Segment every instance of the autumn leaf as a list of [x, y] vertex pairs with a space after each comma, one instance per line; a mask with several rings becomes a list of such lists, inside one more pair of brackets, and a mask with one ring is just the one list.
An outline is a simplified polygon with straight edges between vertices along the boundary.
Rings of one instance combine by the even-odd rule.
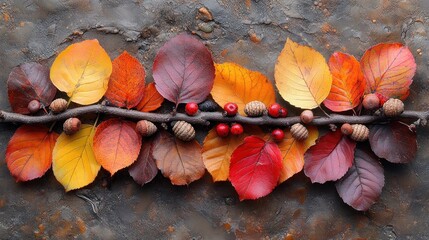
[[94, 127], [92, 125], [82, 124], [81, 129], [76, 133], [70, 136], [63, 133], [58, 138], [53, 150], [53, 160], [52, 164], [53, 172], [56, 178], [64, 187], [66, 191], [68, 191], [81, 188], [93, 182], [99, 171], [101, 166], [96, 160], [94, 154], [92, 144], [93, 146], [93, 139], [95, 131]]
[[136, 182], [142, 186], [148, 183], [154, 179], [158, 172], [158, 169], [156, 165], [156, 162], [152, 155], [153, 139], [151, 138], [150, 140], [146, 139], [143, 141], [139, 155], [136, 161], [129, 167], [128, 171], [130, 175], [134, 180]]
[[201, 153], [201, 147], [198, 142], [194, 140], [187, 142], [182, 141], [176, 138], [167, 132], [163, 131], [158, 134], [153, 144], [153, 156], [156, 160], [157, 166], [161, 171], [164, 176], [169, 178], [172, 184], [177, 185], [186, 185], [194, 181], [199, 179], [204, 175], [205, 171]]
[[373, 125], [370, 129], [369, 141], [372, 149], [377, 156], [385, 159], [390, 162], [395, 163], [408, 163], [412, 161], [415, 157], [417, 150], [417, 138], [416, 133], [412, 131], [405, 125], [399, 122], [393, 122], [388, 124], [382, 125]]
[[158, 91], [157, 91], [154, 83], [149, 83], [146, 87], [144, 92], [143, 97], [136, 107], [138, 111], [146, 112], [150, 112], [155, 110], [159, 108], [165, 99], [160, 95]]
[[340, 179], [336, 184], [336, 189], [343, 201], [358, 211], [366, 211], [373, 205], [380, 196], [384, 185], [384, 171], [377, 157], [369, 150], [362, 150], [358, 147], [355, 152], [355, 157], [353, 165], [348, 171], [345, 176]]
[[308, 148], [315, 144], [315, 142], [318, 137], [318, 131], [316, 127], [308, 127], [309, 135], [304, 141], [297, 141], [292, 135], [289, 130], [285, 131], [285, 137], [282, 141], [278, 143], [278, 146], [281, 151], [282, 157], [282, 164], [283, 166], [279, 180], [279, 184], [285, 181], [297, 173], [301, 172], [303, 168], [304, 164], [304, 155]]
[[113, 61], [112, 66], [112, 73], [108, 84], [108, 88], [105, 94], [106, 99], [114, 106], [119, 107], [125, 107], [128, 109], [135, 107], [141, 100], [143, 96], [145, 88], [145, 71], [142, 65], [139, 60], [130, 55], [128, 52], [125, 51]]
[[93, 145], [93, 149], [96, 160], [102, 165], [102, 167], [114, 175], [117, 171], [129, 166], [136, 161], [139, 154], [142, 143], [142, 136], [136, 132], [135, 129], [136, 124], [133, 122], [113, 118], [103, 122], [98, 126], [94, 136]]
[[356, 144], [356, 142], [352, 140], [347, 136], [342, 135], [341, 131], [337, 131], [333, 132], [330, 132], [320, 138], [317, 143], [308, 149], [304, 156], [305, 161], [304, 166], [304, 174], [311, 179], [312, 183], [318, 182], [322, 184], [328, 181], [334, 181], [340, 179], [346, 173], [353, 163], [354, 152]]
[[30, 112], [27, 107], [30, 101], [37, 100], [44, 106], [48, 106], [54, 98], [56, 94], [56, 89], [49, 79], [49, 69], [41, 64], [32, 62], [22, 64], [12, 69], [7, 81], [8, 95], [9, 101], [13, 111], [17, 113], [25, 114], [29, 114]]
[[7, 166], [11, 174], [16, 180], [18, 182], [23, 181], [27, 181], [39, 178], [44, 175], [47, 170], [51, 167], [52, 159], [52, 150], [59, 135], [54, 132], [49, 132], [49, 129], [43, 126], [24, 125], [19, 128], [12, 137], [6, 149], [6, 160]]
[[328, 95], [330, 91], [332, 83], [332, 76], [324, 58], [320, 53], [309, 47], [300, 45], [287, 38], [285, 46], [279, 56], [275, 68], [275, 82], [281, 96], [291, 104], [297, 107], [305, 109], [312, 109], [318, 107], [325, 99]]
[[411, 52], [408, 48], [400, 43], [382, 43], [371, 48], [366, 51], [361, 60], [361, 65], [366, 81], [366, 93], [377, 93], [387, 98], [398, 98], [403, 100], [406, 99], [409, 94], [409, 86], [411, 85], [416, 69], [416, 65], [415, 60]]
[[211, 94], [216, 103], [223, 107], [226, 103], [231, 102], [237, 103], [240, 115], [244, 115], [244, 108], [246, 103], [256, 100], [263, 102], [264, 104], [268, 106], [275, 102], [275, 92], [272, 83], [262, 74], [256, 71], [252, 71], [234, 63], [225, 63], [221, 64], [216, 64], [216, 76]]
[[195, 102], [199, 103], [205, 100], [209, 94], [213, 84], [215, 70], [213, 60], [210, 51], [201, 42], [187, 34], [180, 34], [167, 42], [159, 51], [155, 58], [153, 66], [153, 76], [156, 88], [161, 95], [166, 99], [178, 105], [180, 103]]
[[52, 64], [50, 72], [50, 77], [53, 84], [60, 90], [66, 92], [72, 102], [84, 105], [92, 104], [100, 100], [107, 90], [109, 78], [112, 71], [112, 64], [110, 58], [105, 51], [100, 45], [97, 39], [92, 40], [88, 40], [78, 43], [73, 44], [69, 46], [59, 54]]
[[274, 189], [278, 182], [282, 168], [282, 160], [280, 150], [276, 144], [272, 142], [268, 142], [256, 136], [249, 136], [244, 139], [244, 143], [237, 147], [232, 154], [231, 159], [230, 174], [229, 179], [239, 195], [240, 200], [252, 199], [256, 199], [267, 195]]
[[333, 79], [332, 86], [329, 95], [323, 102], [326, 107], [335, 112], [340, 112], [350, 110], [358, 106], [361, 102], [365, 89], [366, 83], [361, 70], [360, 64], [353, 56], [339, 52], [335, 52], [329, 60], [329, 66]]

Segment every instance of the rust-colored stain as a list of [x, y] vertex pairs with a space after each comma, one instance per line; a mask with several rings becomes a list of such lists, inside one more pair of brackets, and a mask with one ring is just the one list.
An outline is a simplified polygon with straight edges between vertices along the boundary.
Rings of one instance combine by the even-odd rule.
[[231, 224], [227, 223], [224, 223], [223, 225], [224, 229], [228, 232], [230, 232], [231, 228]]
[[80, 233], [82, 234], [86, 232], [86, 227], [85, 223], [81, 218], [77, 217], [76, 222], [76, 224], [78, 228]]
[[0, 208], [3, 208], [6, 204], [6, 200], [4, 199], [0, 199]]
[[11, 18], [10, 16], [7, 12], [3, 12], [3, 18], [5, 22], [9, 22]]
[[246, 0], [245, 5], [246, 3], [246, 8], [249, 9], [251, 8], [251, 3], [252, 5], [251, 0]]
[[295, 240], [295, 239], [292, 234], [289, 234], [289, 233], [285, 236], [284, 240]]
[[323, 23], [321, 27], [321, 31], [324, 33], [335, 33], [338, 31], [328, 23], [324, 22], [326, 23]]
[[225, 49], [221, 51], [221, 56], [224, 57], [228, 54], [228, 49]]
[[174, 226], [168, 226], [167, 231], [170, 233], [174, 232], [175, 230]]

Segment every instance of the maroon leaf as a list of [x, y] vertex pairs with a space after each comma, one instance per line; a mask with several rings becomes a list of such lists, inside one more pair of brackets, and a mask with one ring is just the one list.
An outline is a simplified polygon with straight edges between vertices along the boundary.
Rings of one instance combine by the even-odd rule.
[[29, 102], [33, 100], [37, 100], [45, 106], [49, 105], [55, 96], [56, 92], [56, 88], [51, 82], [49, 76], [49, 69], [38, 63], [32, 62], [30, 63], [25, 63], [12, 69], [12, 70], [7, 81], [8, 93], [9, 101], [13, 111], [17, 113], [25, 114], [29, 114], [30, 112], [27, 108]]
[[380, 196], [384, 183], [384, 171], [377, 157], [368, 149], [363, 150], [358, 147], [355, 152], [355, 158], [354, 163], [343, 178], [336, 183], [336, 189], [343, 201], [358, 211], [366, 211], [373, 205]]
[[398, 122], [394, 122], [384, 125], [375, 125], [370, 128], [369, 140], [371, 147], [374, 152], [378, 157], [383, 158], [390, 162], [395, 163], [407, 163], [411, 161], [415, 158], [417, 147], [416, 133], [412, 131], [405, 125]]
[[239, 195], [240, 200], [251, 199], [256, 199], [267, 195], [274, 189], [278, 182], [282, 168], [282, 157], [281, 152], [276, 143], [268, 142], [256, 136], [249, 136], [244, 139], [244, 143], [237, 147], [232, 154], [231, 161], [229, 179]]
[[157, 167], [156, 162], [152, 155], [152, 147], [153, 139], [144, 141], [141, 148], [140, 153], [136, 161], [128, 170], [130, 175], [134, 180], [136, 182], [142, 186], [148, 183], [154, 179], [158, 172], [158, 168]]
[[323, 183], [327, 181], [334, 181], [339, 179], [344, 176], [344, 175], [351, 166], [353, 162], [353, 156], [356, 143], [348, 137], [342, 135], [341, 131], [334, 132], [330, 132], [319, 139], [316, 144], [309, 148], [304, 157], [305, 161], [304, 168], [305, 175], [309, 177], [312, 182]]
[[209, 94], [213, 86], [214, 80], [215, 68], [211, 54], [207, 48], [198, 40], [186, 34], [181, 34], [168, 41], [159, 51], [155, 58], [153, 66], [153, 76], [156, 88], [161, 95], [166, 99], [176, 104], [191, 102], [202, 102]]

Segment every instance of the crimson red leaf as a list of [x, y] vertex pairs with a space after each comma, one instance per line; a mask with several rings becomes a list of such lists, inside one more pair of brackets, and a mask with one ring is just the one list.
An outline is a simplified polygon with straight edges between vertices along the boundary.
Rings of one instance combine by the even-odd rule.
[[157, 165], [155, 160], [152, 155], [152, 147], [153, 139], [149, 140], [143, 141], [141, 149], [138, 157], [136, 161], [128, 170], [130, 175], [134, 180], [136, 182], [142, 186], [148, 183], [153, 180], [153, 178], [157, 175], [158, 171]]
[[370, 132], [369, 139], [371, 147], [374, 152], [378, 157], [383, 158], [390, 162], [395, 163], [407, 163], [411, 161], [415, 158], [417, 147], [416, 133], [412, 131], [406, 126], [398, 122], [394, 122], [389, 124], [383, 125], [375, 125], [371, 127]]
[[12, 70], [7, 81], [8, 93], [9, 101], [13, 111], [22, 114], [29, 114], [30, 112], [27, 108], [29, 102], [33, 100], [38, 100], [42, 105], [47, 106], [49, 105], [55, 96], [56, 92], [56, 88], [51, 82], [49, 76], [49, 68], [46, 67], [38, 63], [30, 62], [32, 63], [25, 63], [12, 69]]
[[377, 157], [369, 150], [357, 148], [355, 151], [355, 156], [354, 163], [343, 178], [336, 183], [336, 189], [343, 201], [358, 211], [366, 211], [373, 205], [380, 196], [384, 183], [384, 171]]
[[267, 195], [274, 189], [278, 182], [282, 168], [282, 157], [281, 152], [276, 143], [268, 142], [256, 136], [249, 136], [244, 139], [244, 143], [237, 147], [232, 154], [231, 159], [230, 172], [229, 179], [239, 195], [240, 200], [252, 199], [256, 199]]
[[176, 104], [191, 102], [203, 102], [209, 94], [213, 86], [215, 71], [213, 60], [210, 52], [200, 41], [186, 34], [181, 34], [168, 41], [159, 51], [155, 58], [153, 66], [153, 76], [156, 88], [161, 95], [166, 99]]
[[337, 131], [333, 132], [330, 132], [319, 139], [316, 144], [309, 148], [304, 157], [305, 161], [304, 168], [305, 175], [309, 177], [312, 182], [323, 183], [327, 181], [334, 181], [339, 179], [344, 176], [344, 175], [351, 166], [353, 162], [353, 156], [356, 143], [348, 137], [342, 135], [341, 131]]
[[52, 150], [59, 135], [54, 132], [49, 132], [49, 129], [43, 126], [38, 126], [24, 125], [17, 129], [17, 130], [11, 139], [7, 147], [6, 154], [6, 162], [11, 175], [18, 181], [29, 181], [43, 176], [47, 170], [51, 167], [52, 159]]

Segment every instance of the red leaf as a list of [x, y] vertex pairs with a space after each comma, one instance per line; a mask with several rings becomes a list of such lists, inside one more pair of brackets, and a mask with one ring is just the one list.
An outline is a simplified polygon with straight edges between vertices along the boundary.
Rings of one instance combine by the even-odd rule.
[[360, 64], [353, 56], [339, 52], [335, 52], [329, 60], [329, 66], [333, 79], [332, 86], [328, 97], [324, 101], [325, 106], [331, 110], [336, 112], [340, 112], [350, 110], [359, 105], [365, 89], [365, 81], [361, 69]]
[[180, 34], [169, 41], [161, 48], [155, 58], [153, 66], [153, 76], [156, 88], [163, 97], [177, 105], [180, 103], [195, 102], [199, 103], [205, 100], [209, 94], [213, 86], [215, 69], [211, 54], [207, 48], [198, 40], [186, 34]]
[[115, 118], [103, 122], [98, 126], [93, 139], [93, 149], [96, 160], [100, 164], [113, 175], [119, 170], [129, 166], [137, 159], [142, 143], [142, 136], [135, 131], [135, 123]]
[[163, 131], [158, 134], [153, 144], [153, 156], [156, 160], [157, 166], [161, 171], [164, 176], [169, 178], [172, 184], [177, 185], [186, 185], [201, 178], [205, 172], [205, 168], [202, 160], [201, 145], [195, 140], [187, 142], [182, 141], [176, 138], [167, 132]]
[[239, 195], [241, 201], [248, 199], [255, 199], [266, 196], [274, 189], [278, 182], [282, 168], [282, 157], [281, 152], [276, 143], [268, 142], [256, 136], [249, 136], [244, 139], [244, 143], [237, 147], [232, 154], [231, 158], [230, 173], [229, 179]]
[[43, 126], [38, 126], [24, 125], [17, 129], [17, 130], [11, 139], [7, 147], [6, 154], [6, 162], [11, 175], [15, 178], [17, 182], [22, 181], [29, 181], [43, 176], [47, 170], [51, 167], [52, 159], [52, 150], [59, 135], [54, 132], [49, 132], [49, 129]]
[[327, 181], [334, 181], [340, 179], [352, 165], [355, 146], [356, 146], [356, 142], [347, 137], [342, 135], [341, 131], [336, 131], [334, 132], [330, 132], [319, 139], [316, 144], [309, 148], [304, 157], [305, 161], [304, 168], [305, 175], [309, 177], [313, 183], [324, 183]]
[[158, 91], [157, 91], [154, 83], [149, 83], [146, 87], [144, 93], [144, 95], [140, 102], [137, 106], [136, 108], [140, 111], [145, 112], [150, 112], [155, 110], [159, 108], [165, 99], [160, 95]]
[[17, 67], [13, 68], [7, 81], [8, 93], [9, 101], [14, 112], [25, 114], [29, 114], [30, 112], [27, 108], [29, 102], [33, 100], [38, 100], [43, 106], [48, 106], [54, 98], [57, 90], [50, 80], [49, 75], [49, 70], [48, 68], [37, 63], [31, 62], [33, 63], [25, 63]]
[[366, 51], [361, 60], [361, 66], [367, 83], [366, 86], [366, 93], [378, 93], [387, 98], [398, 98], [404, 100], [409, 94], [409, 87], [413, 80], [412, 79], [416, 70], [416, 65], [415, 60], [411, 52], [408, 48], [400, 43], [382, 43], [371, 48]]
[[110, 103], [111, 104], [117, 107], [125, 107], [128, 109], [135, 107], [139, 103], [143, 96], [145, 87], [145, 71], [141, 63], [135, 58], [128, 53], [129, 52], [124, 51], [121, 55], [116, 58], [112, 63], [112, 73], [110, 77], [108, 88], [105, 94], [105, 96]]
[[156, 162], [152, 155], [152, 151], [153, 145], [152, 147], [153, 139], [149, 140], [145, 140], [142, 145], [139, 155], [136, 162], [128, 169], [130, 175], [134, 180], [136, 182], [142, 186], [148, 183], [154, 179], [158, 172], [158, 169], [156, 165]]
[[356, 148], [354, 163], [343, 178], [336, 183], [336, 189], [343, 201], [358, 211], [366, 211], [374, 204], [381, 194], [382, 189], [384, 185], [384, 171], [377, 157], [369, 150], [363, 150]]
[[384, 125], [375, 125], [370, 128], [369, 140], [371, 147], [374, 152], [378, 157], [383, 158], [390, 162], [395, 163], [407, 163], [412, 161], [415, 157], [417, 150], [417, 137], [415, 132], [411, 131], [408, 127], [398, 122], [394, 122]]

